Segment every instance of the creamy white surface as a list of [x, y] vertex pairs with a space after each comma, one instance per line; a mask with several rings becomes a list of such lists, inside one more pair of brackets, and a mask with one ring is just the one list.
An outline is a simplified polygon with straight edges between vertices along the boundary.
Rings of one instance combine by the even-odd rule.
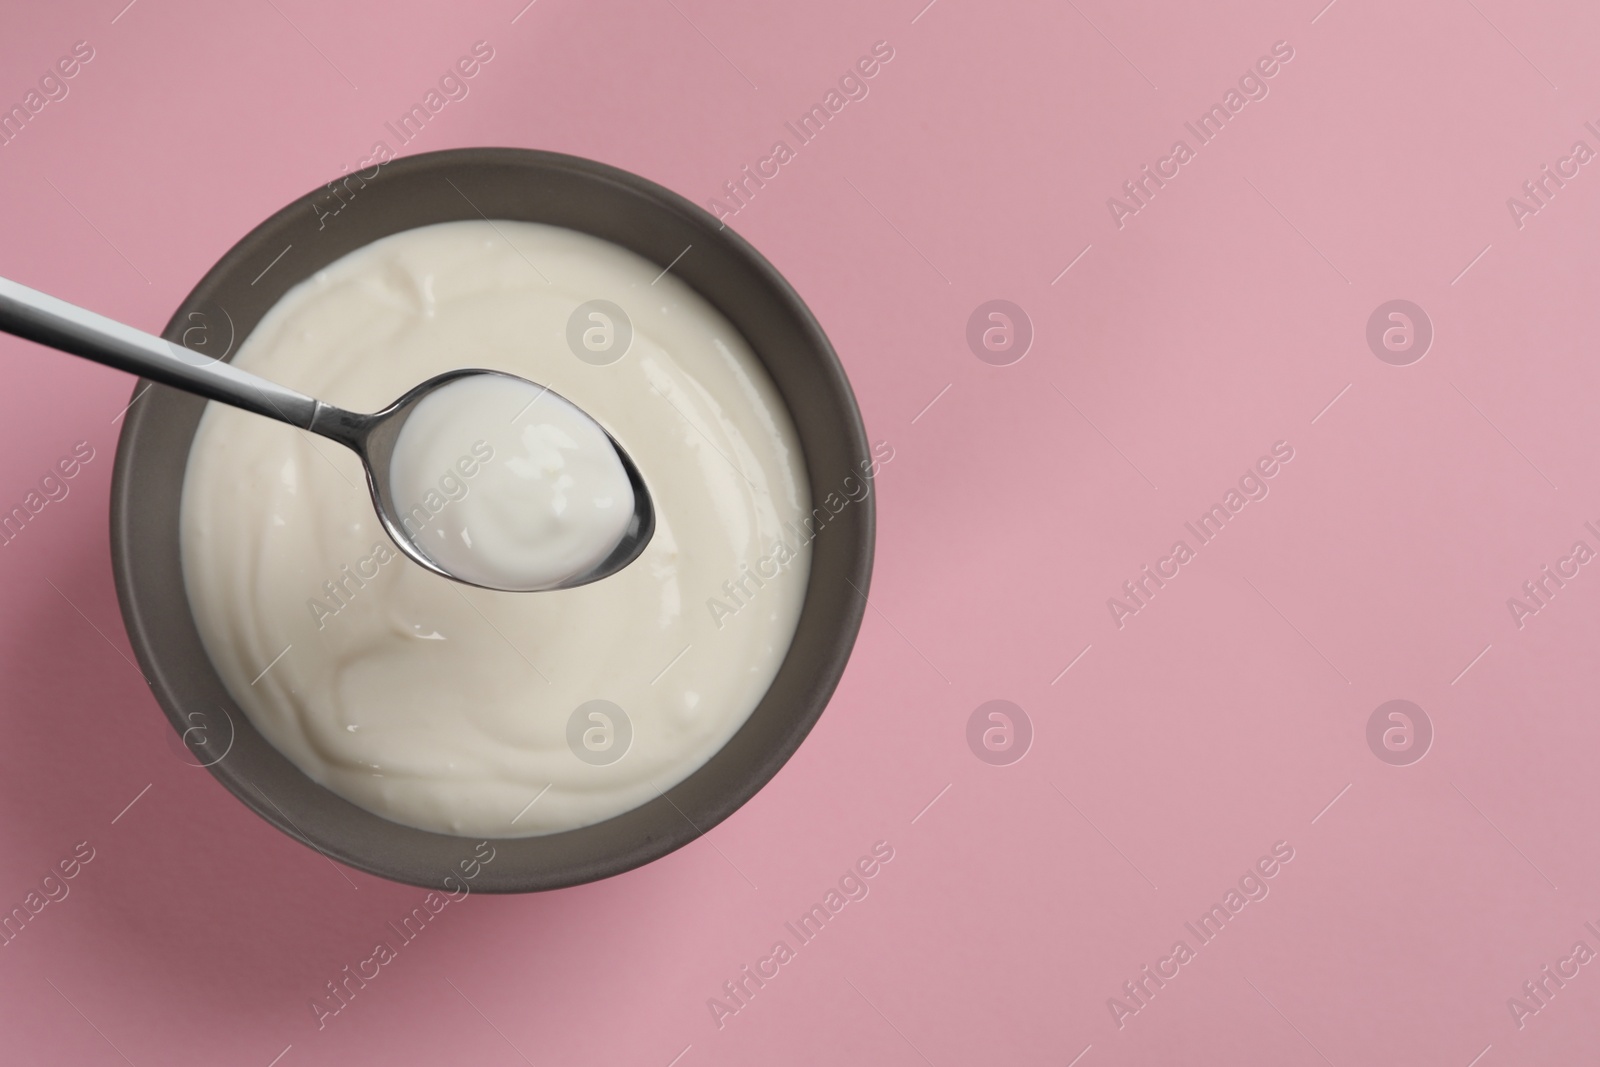
[[586, 414], [546, 386], [494, 373], [454, 379], [427, 395], [406, 418], [394, 446], [388, 474], [403, 528], [428, 558], [456, 577], [483, 586], [506, 590], [540, 590], [594, 570], [620, 542], [634, 515], [634, 495], [627, 473], [605, 431]]
[[[782, 528], [809, 510], [803, 460], [790, 419], [765, 372], [732, 325], [670, 273], [609, 243], [554, 227], [502, 221], [449, 223], [394, 235], [345, 257], [288, 293], [242, 345], [236, 364], [348, 409], [376, 411], [424, 379], [462, 365], [501, 370], [549, 385], [591, 415], [623, 445], [639, 468], [657, 509], [657, 532], [639, 560], [612, 578], [570, 590], [516, 594], [471, 588], [430, 573], [399, 554], [381, 531], [354, 455], [326, 440], [215, 403], [208, 406], [191, 451], [182, 504], [182, 548], [188, 596], [210, 657], [234, 697], [262, 734], [309, 775], [351, 801], [400, 823], [471, 836], [525, 836], [589, 825], [637, 806], [691, 773], [727, 741], [764, 694], [791, 641], [808, 577], [809, 549]], [[633, 322], [633, 339], [624, 359], [605, 367], [581, 361], [566, 347], [567, 320], [577, 306], [598, 297], [622, 306]], [[568, 717], [590, 700], [609, 700], [626, 712], [634, 735], [625, 756], [606, 766], [583, 761], [568, 747]], [[718, 626], [707, 603], [783, 542], [797, 554]], [[465, 478], [467, 503], [483, 492], [498, 456]]]

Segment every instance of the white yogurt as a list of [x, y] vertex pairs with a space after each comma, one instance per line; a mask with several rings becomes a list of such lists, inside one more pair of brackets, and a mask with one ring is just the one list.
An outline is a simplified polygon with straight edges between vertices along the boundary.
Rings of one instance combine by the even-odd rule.
[[[352, 410], [377, 411], [429, 376], [473, 365], [547, 384], [591, 416], [625, 448], [652, 492], [657, 532], [638, 560], [608, 579], [572, 589], [535, 593], [493, 592], [450, 581], [402, 557], [381, 531], [355, 455], [316, 436], [218, 404], [208, 406], [192, 446], [182, 501], [182, 549], [188, 597], [209, 655], [235, 700], [265, 737], [308, 775], [360, 806], [403, 824], [468, 836], [509, 837], [555, 832], [604, 820], [648, 801], [696, 770], [733, 735], [765, 693], [793, 637], [809, 574], [809, 548], [791, 527], [810, 511], [802, 454], [788, 414], [765, 371], [733, 326], [675, 276], [617, 246], [560, 228], [502, 221], [446, 223], [392, 236], [345, 257], [288, 293], [241, 345], [237, 365]], [[451, 447], [416, 460], [417, 477], [439, 489], [421, 494], [420, 537], [489, 536], [497, 482], [544, 453], [491, 435], [489, 421], [462, 453]], [[602, 367], [568, 349], [568, 319], [588, 323], [579, 306], [598, 299], [620, 305], [632, 323], [623, 358]]]
[[[583, 412], [550, 389], [519, 378], [490, 374], [460, 378], [428, 394], [405, 419], [390, 461], [389, 478], [405, 531], [429, 559], [456, 577], [486, 587], [507, 590], [541, 590], [592, 570], [609, 556], [627, 530], [635, 510], [634, 492], [624, 467], [604, 430]], [[449, 498], [451, 478], [463, 485], [461, 498], [448, 508], [442, 506]], [[473, 465], [483, 472], [469, 488], [463, 477]]]

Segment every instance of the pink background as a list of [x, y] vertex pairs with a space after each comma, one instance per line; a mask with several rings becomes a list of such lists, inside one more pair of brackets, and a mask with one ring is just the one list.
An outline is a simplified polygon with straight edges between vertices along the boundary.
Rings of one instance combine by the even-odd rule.
[[[570, 891], [454, 904], [321, 1031], [308, 1002], [423, 895], [331, 864], [265, 825], [172, 752], [157, 707], [129, 662], [107, 561], [107, 487], [128, 377], [0, 338], [0, 504], [8, 510], [79, 439], [97, 458], [0, 555], [0, 910], [15, 905], [81, 840], [97, 855], [0, 956], [6, 1063], [268, 1063], [917, 1064], [1551, 1064], [1595, 1048], [1600, 965], [1586, 966], [1519, 1028], [1506, 1002], [1600, 924], [1598, 571], [1588, 566], [1519, 630], [1505, 602], [1600, 522], [1595, 276], [1600, 177], [1587, 166], [1519, 230], [1505, 203], [1600, 120], [1599, 16], [1582, 5], [1491, 0], [1006, 4], [956, 0], [758, 5], [707, 0], [394, 2], [360, 11], [306, 0], [213, 4], [109, 0], [14, 7], [0, 42], [0, 103], [11, 104], [80, 39], [96, 56], [0, 155], [0, 273], [155, 331], [216, 257], [268, 213], [367, 157], [383, 130], [479, 39], [496, 57], [405, 151], [506, 144], [573, 152], [635, 171], [705, 203], [881, 39], [895, 58], [731, 223], [774, 261], [816, 311], [853, 378], [871, 435], [897, 452], [879, 478], [880, 536], [871, 610], [839, 694], [802, 750], [757, 798], [706, 838], [643, 870]], [[895, 855], [854, 902], [719, 1029], [706, 1004], [878, 840]], [[1106, 603], [1280, 439], [1295, 459], [1120, 630]], [[1106, 200], [1157, 158], [1277, 40], [1295, 50], [1268, 87], [1120, 230]], [[1277, 841], [1295, 853], [1253, 903], [1120, 1028], [1106, 1002], [1172, 946]], [[1368, 315], [1396, 297], [1424, 307], [1437, 334], [1425, 359], [1403, 368], [1379, 361], [1364, 340]], [[967, 348], [967, 316], [995, 297], [1021, 305], [1036, 335], [1020, 363], [992, 367]], [[1425, 760], [1393, 767], [1367, 746], [1368, 716], [1397, 697], [1424, 708], [1436, 734]], [[968, 716], [994, 698], [1023, 707], [1035, 734], [1026, 759], [994, 767], [968, 750]]]

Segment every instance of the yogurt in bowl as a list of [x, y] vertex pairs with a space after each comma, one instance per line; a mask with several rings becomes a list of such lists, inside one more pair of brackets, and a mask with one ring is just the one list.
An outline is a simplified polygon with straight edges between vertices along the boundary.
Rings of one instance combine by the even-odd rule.
[[[226, 355], [356, 409], [373, 410], [435, 372], [473, 365], [541, 382], [594, 417], [632, 458], [656, 508], [657, 528], [643, 556], [593, 585], [540, 593], [499, 593], [448, 582], [400, 555], [378, 529], [352, 456], [263, 419], [223, 434], [228, 415], [189, 395], [153, 386], [127, 412], [112, 489], [112, 562], [130, 642], [159, 704], [199, 765], [266, 821], [323, 854], [385, 878], [438, 888], [492, 836], [497, 857], [472, 883], [481, 891], [526, 893], [622, 873], [689, 843], [747, 802], [783, 765], [821, 714], [844, 671], [870, 592], [876, 473], [894, 453], [886, 441], [869, 448], [848, 382], [816, 320], [769, 262], [701, 209], [638, 176], [576, 157], [512, 149], [463, 149], [395, 160], [334, 220], [318, 215], [316, 192], [290, 205], [236, 244], [181, 305], [164, 334], [171, 340], [220, 342]], [[423, 456], [413, 523], [465, 530], [506, 450], [487, 423], [459, 455]]]
[[[810, 551], [790, 531], [812, 508], [799, 442], [785, 407], [760, 363], [728, 321], [681, 280], [618, 245], [568, 229], [521, 221], [449, 221], [391, 235], [347, 255], [287, 292], [243, 343], [234, 364], [348, 409], [369, 410], [415, 383], [468, 362], [558, 387], [504, 389], [494, 377], [468, 377], [431, 395], [408, 420], [392, 457], [396, 496], [423, 551], [462, 577], [512, 566], [576, 574], [611, 550], [633, 510], [632, 490], [613, 449], [583, 411], [623, 442], [653, 493], [658, 529], [641, 557], [617, 575], [577, 589], [515, 594], [464, 587], [399, 557], [373, 516], [356, 456], [290, 427], [211, 403], [192, 442], [182, 501], [182, 550], [188, 599], [211, 659], [238, 705], [274, 746], [314, 780], [373, 813], [418, 828], [481, 839], [573, 830], [625, 812], [683, 780], [729, 739], [764, 694], [791, 644], [806, 586]], [[567, 319], [596, 296], [630, 310], [631, 342], [625, 357], [601, 367], [577, 358], [563, 340]], [[790, 557], [737, 627], [721, 627], [706, 603], [786, 543]], [[527, 483], [536, 478], [563, 517], [544, 539], [525, 536]], [[583, 725], [575, 751], [567, 726], [576, 713]]]

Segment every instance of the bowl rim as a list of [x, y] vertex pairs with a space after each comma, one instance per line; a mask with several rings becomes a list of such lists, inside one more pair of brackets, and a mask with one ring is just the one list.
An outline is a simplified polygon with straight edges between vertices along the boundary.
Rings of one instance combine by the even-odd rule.
[[[755, 796], [796, 751], [827, 706], [842, 676], [865, 614], [874, 558], [876, 509], [869, 475], [866, 495], [853, 503], [846, 527], [830, 546], [854, 595], [829, 594], [826, 623], [832, 634], [778, 719], [776, 737], [743, 762], [732, 789], [709, 787], [702, 777], [729, 752], [763, 712], [788, 669], [817, 597], [816, 549], [796, 635], [773, 682], [745, 723], [704, 765], [651, 801], [598, 824], [536, 837], [490, 839], [497, 855], [525, 844], [579, 835], [599, 838], [614, 824], [627, 823], [628, 845], [563, 867], [535, 870], [536, 864], [485, 864], [472, 890], [511, 893], [555, 889], [611, 877], [661, 858], [703, 835]], [[691, 231], [713, 244], [792, 319], [793, 349], [810, 357], [806, 389], [816, 388], [838, 418], [836, 445], [865, 471], [872, 458], [857, 402], [840, 360], [811, 311], [779, 271], [738, 233], [686, 198], [643, 177], [597, 161], [536, 149], [478, 147], [420, 153], [387, 161], [373, 180], [393, 185], [432, 176], [509, 169], [566, 179], [638, 201], [674, 232]], [[172, 621], [141, 576], [138, 483], [147, 452], [145, 441], [165, 408], [204, 402], [140, 378], [131, 395], [136, 400], [150, 390], [150, 400], [131, 404], [118, 439], [111, 486], [110, 531], [114, 585], [131, 646], [159, 706], [187, 744], [188, 711], [181, 676], [164, 665]], [[280, 831], [332, 859], [385, 879], [428, 888], [449, 887], [453, 871], [441, 882], [439, 865], [411, 865], [405, 855], [374, 855], [329, 831], [327, 821], [304, 817], [299, 821], [221, 756], [202, 765], [240, 801]], [[325, 223], [316, 206], [330, 195], [321, 187], [289, 203], [248, 232], [223, 254], [180, 303], [161, 335], [180, 344], [188, 318], [273, 256], [291, 233], [304, 228], [307, 212]], [[324, 809], [344, 805], [405, 833], [455, 843], [462, 853], [480, 838], [436, 833], [392, 822], [356, 806], [312, 780], [257, 734], [267, 749], [301, 778]], [[801, 435], [814, 508], [821, 474], [812, 467], [811, 450], [769, 356], [753, 340], [749, 343], [778, 387]], [[346, 249], [284, 283], [282, 271], [266, 289], [270, 309], [288, 289], [352, 249]], [[642, 823], [641, 811], [665, 812], [663, 802], [680, 816]], [[738, 319], [714, 294], [695, 288], [738, 327]], [[183, 618], [199, 640], [185, 590], [179, 589]], [[355, 245], [429, 224], [420, 221], [388, 229]], [[666, 259], [616, 241], [664, 267]], [[186, 461], [193, 430], [184, 435], [183, 457]], [[216, 676], [202, 645], [200, 662]], [[255, 730], [234, 704], [244, 730]], [[437, 853], [434, 842], [416, 841]]]

